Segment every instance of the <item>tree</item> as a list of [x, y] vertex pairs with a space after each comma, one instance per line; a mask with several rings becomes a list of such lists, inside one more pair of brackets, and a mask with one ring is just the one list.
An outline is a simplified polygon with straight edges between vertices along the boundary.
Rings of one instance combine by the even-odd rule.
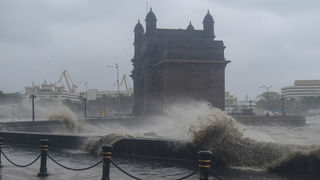
[[274, 112], [282, 112], [282, 103], [284, 103], [284, 109], [286, 114], [292, 114], [296, 115], [307, 114], [309, 110], [316, 109], [320, 109], [320, 97], [309, 97], [291, 98], [287, 98], [282, 100], [280, 94], [276, 92], [265, 92], [260, 95], [256, 98], [258, 99], [256, 103], [258, 108]]
[[266, 110], [276, 112], [281, 112], [282, 104], [281, 99], [281, 95], [279, 93], [275, 92], [265, 92], [263, 93], [256, 98], [258, 99], [256, 103], [257, 107]]

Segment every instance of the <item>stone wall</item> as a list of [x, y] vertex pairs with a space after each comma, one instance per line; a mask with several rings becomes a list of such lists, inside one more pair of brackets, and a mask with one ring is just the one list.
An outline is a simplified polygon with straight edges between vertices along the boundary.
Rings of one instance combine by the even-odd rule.
[[[124, 155], [146, 157], [152, 157], [170, 159], [196, 159], [197, 155], [196, 151], [192, 145], [186, 142], [178, 140], [174, 140], [143, 138], [125, 138], [117, 141], [113, 144], [114, 149], [114, 153], [120, 155]], [[6, 132], [0, 132], [0, 137], [4, 137], [3, 138], [4, 145], [20, 145], [35, 146], [39, 147], [39, 143], [40, 139], [49, 139], [49, 149], [53, 148], [66, 149], [81, 149], [84, 143], [90, 137], [65, 135], [32, 133]]]
[[49, 141], [49, 147], [67, 149], [75, 149], [79, 148], [82, 144], [86, 137], [79, 136], [63, 135], [52, 134], [34, 133], [11, 132], [0, 132], [0, 137], [3, 137], [3, 140], [4, 144], [19, 145], [38, 146], [40, 145], [39, 141], [41, 140], [39, 139], [48, 139]]

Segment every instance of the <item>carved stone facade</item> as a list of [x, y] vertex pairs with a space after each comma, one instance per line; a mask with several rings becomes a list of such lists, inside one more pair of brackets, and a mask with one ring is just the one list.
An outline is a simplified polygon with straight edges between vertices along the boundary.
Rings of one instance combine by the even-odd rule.
[[146, 32], [139, 21], [135, 27], [134, 32], [135, 36], [134, 45], [134, 57], [132, 60], [134, 68], [131, 75], [134, 82], [134, 107], [133, 112], [136, 114], [142, 114], [157, 113], [165, 106], [180, 100], [191, 99], [204, 100], [210, 102], [213, 106], [224, 109], [225, 103], [224, 97], [225, 93], [225, 67], [231, 61], [225, 61], [224, 52], [225, 47], [222, 41], [215, 40], [214, 29], [214, 20], [208, 11], [203, 21], [203, 30], [195, 30], [191, 22], [186, 29], [163, 29], [157, 28], [157, 19], [151, 8], [146, 17]]

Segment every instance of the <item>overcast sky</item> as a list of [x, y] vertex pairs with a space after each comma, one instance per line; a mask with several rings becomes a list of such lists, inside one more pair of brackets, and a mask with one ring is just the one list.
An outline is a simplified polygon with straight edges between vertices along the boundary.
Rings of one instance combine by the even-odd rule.
[[7, 92], [24, 92], [24, 85], [39, 84], [45, 79], [49, 82], [56, 82], [64, 69], [68, 70], [74, 82], [83, 90], [84, 88], [78, 81], [88, 81], [88, 88], [107, 89], [115, 89], [114, 83], [116, 78], [115, 70], [106, 67], [117, 62], [120, 66], [120, 73], [129, 75], [132, 69], [131, 59], [133, 55], [133, 29], [138, 19], [142, 20], [144, 25], [147, 4], [152, 7], [158, 19], [158, 27], [165, 28], [186, 28], [190, 20], [191, 20], [196, 29], [202, 29], [202, 19], [209, 8], [215, 20], [215, 29], [216, 39], [223, 40], [226, 46], [225, 54], [227, 59], [233, 61], [226, 67], [226, 90], [242, 99], [247, 95], [252, 99], [263, 91], [259, 86], [266, 85], [273, 85], [270, 90], [280, 92], [281, 87], [293, 84], [294, 79], [320, 79], [320, 1], [314, 0], [192, 0], [80, 0], [0, 0], [0, 90]]

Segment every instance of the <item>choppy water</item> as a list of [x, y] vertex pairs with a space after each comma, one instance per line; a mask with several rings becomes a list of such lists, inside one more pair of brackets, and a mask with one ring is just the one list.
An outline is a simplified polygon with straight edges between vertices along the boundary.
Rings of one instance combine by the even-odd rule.
[[316, 145], [320, 144], [320, 116], [316, 116], [312, 117], [307, 117], [306, 120], [306, 126], [298, 127], [278, 127], [256, 126], [247, 126], [241, 125], [241, 126], [244, 130], [244, 135], [259, 141], [267, 142], [271, 142], [284, 144], [305, 145]]
[[[192, 133], [190, 134], [190, 127], [195, 127], [197, 129], [193, 135], [205, 130], [204, 134], [208, 137], [198, 141], [200, 146], [202, 143], [209, 150], [220, 148], [220, 151], [216, 151], [219, 155], [223, 154], [232, 165], [238, 161], [240, 166], [252, 166], [263, 165], [278, 159], [287, 154], [287, 151], [293, 146], [286, 146], [283, 144], [304, 145], [320, 145], [320, 116], [307, 118], [307, 125], [302, 127], [277, 127], [255, 126], [247, 126], [239, 124], [226, 123], [231, 119], [220, 111], [215, 110], [204, 104], [199, 104], [196, 106], [176, 106], [169, 110], [166, 115], [142, 120], [137, 119], [133, 120], [106, 121], [102, 123], [91, 124], [89, 120], [87, 123], [79, 123], [72, 118], [72, 127], [80, 130], [74, 131], [67, 130], [65, 133], [70, 133], [86, 135], [100, 135], [105, 136], [109, 134], [114, 134], [121, 136], [132, 136], [137, 137], [141, 136], [170, 138], [192, 140]], [[121, 166], [127, 169], [143, 179], [175, 179], [196, 168], [195, 164], [155, 161], [138, 159], [122, 158], [117, 157], [115, 160], [121, 162]], [[254, 170], [243, 167], [239, 169], [232, 169], [216, 170], [216, 173], [224, 179], [293, 179], [286, 177], [281, 177], [258, 170]], [[101, 167], [90, 170], [83, 173], [75, 173], [60, 168], [56, 166], [49, 161], [49, 173], [53, 175], [47, 179], [96, 179], [101, 178]], [[58, 160], [72, 167], [83, 167], [80, 165], [90, 165], [100, 159], [91, 155], [72, 152], [71, 153], [61, 152], [52, 152]], [[17, 176], [27, 179], [39, 179], [35, 176], [38, 170], [37, 168], [18, 169], [9, 166], [1, 170], [1, 175], [6, 179], [22, 179]], [[36, 154], [36, 150], [15, 147], [12, 151], [18, 159], [27, 161], [32, 159]], [[130, 179], [114, 168], [112, 170], [112, 179]], [[244, 137], [249, 137], [257, 141], [248, 141]], [[279, 143], [280, 145], [265, 143], [266, 142]], [[197, 175], [195, 177], [189, 179], [198, 179]], [[302, 178], [294, 177], [294, 179], [306, 179]], [[243, 128], [244, 138], [241, 134]], [[205, 129], [210, 126], [211, 128]], [[274, 153], [268, 153], [274, 151]]]

